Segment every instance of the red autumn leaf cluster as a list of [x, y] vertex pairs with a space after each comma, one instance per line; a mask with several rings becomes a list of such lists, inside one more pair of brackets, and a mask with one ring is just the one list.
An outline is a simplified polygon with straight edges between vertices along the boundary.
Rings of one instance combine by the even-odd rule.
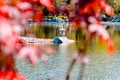
[[[27, 80], [27, 78], [26, 78], [20, 74], [15, 70], [14, 56], [18, 55], [20, 59], [21, 58], [28, 59], [32, 64], [36, 62], [39, 57], [44, 61], [47, 61], [47, 57], [44, 53], [43, 55], [43, 49], [39, 49], [41, 48], [39, 46], [35, 46], [25, 45], [19, 37], [21, 34], [21, 32], [25, 30], [28, 25], [25, 24], [27, 24], [27, 20], [34, 14], [34, 8], [33, 3], [36, 1], [34, 0], [4, 0], [0, 0], [0, 80], [5, 80], [3, 79], [12, 80]], [[52, 0], [36, 0], [37, 1], [43, 6], [47, 7], [50, 11], [54, 10], [53, 4]], [[48, 48], [49, 50], [48, 52], [52, 53], [53, 51], [54, 50], [49, 47], [48, 46], [43, 48]], [[39, 17], [41, 16], [40, 14]]]

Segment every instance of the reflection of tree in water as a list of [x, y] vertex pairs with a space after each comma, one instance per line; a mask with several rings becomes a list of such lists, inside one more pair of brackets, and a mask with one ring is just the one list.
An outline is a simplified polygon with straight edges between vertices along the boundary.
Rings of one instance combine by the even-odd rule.
[[78, 41], [84, 38], [84, 31], [79, 28], [77, 28], [75, 33], [75, 37], [76, 41]]
[[44, 33], [46, 38], [48, 38], [48, 36], [50, 32], [50, 28], [45, 26], [44, 29]]
[[56, 33], [55, 29], [57, 29], [53, 26], [44, 26], [44, 32], [45, 38], [52, 38], [57, 35], [56, 34], [55, 31]]

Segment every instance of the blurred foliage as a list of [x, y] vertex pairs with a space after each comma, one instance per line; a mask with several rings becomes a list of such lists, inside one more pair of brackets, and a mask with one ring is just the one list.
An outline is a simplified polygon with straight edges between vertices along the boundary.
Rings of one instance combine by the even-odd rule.
[[[120, 0], [108, 0], [108, 2], [114, 9], [116, 14], [119, 14], [120, 12]], [[59, 6], [64, 5], [66, 4], [64, 3], [68, 0], [53, 0], [55, 1], [55, 5]], [[71, 4], [72, 6], [72, 3]]]
[[114, 9], [116, 14], [120, 14], [120, 0], [108, 0], [108, 2]]
[[54, 0], [55, 2], [56, 7], [57, 6], [64, 5], [64, 1], [66, 0]]

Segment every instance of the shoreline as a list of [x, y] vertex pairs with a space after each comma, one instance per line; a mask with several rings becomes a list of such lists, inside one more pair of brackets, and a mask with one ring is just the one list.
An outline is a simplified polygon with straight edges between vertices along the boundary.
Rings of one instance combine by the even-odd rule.
[[53, 39], [49, 39], [37, 38], [25, 37], [19, 37], [19, 39], [23, 40], [21, 41], [27, 44], [31, 43], [32, 44], [53, 44]]

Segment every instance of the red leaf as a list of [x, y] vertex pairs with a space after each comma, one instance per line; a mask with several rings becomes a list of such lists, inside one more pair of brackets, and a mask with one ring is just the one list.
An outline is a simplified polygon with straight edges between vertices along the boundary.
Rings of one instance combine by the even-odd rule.
[[112, 40], [109, 39], [107, 42], [107, 46], [108, 52], [109, 55], [113, 55], [114, 51], [115, 48], [113, 43]]
[[21, 74], [20, 74], [17, 72], [11, 70], [7, 70], [7, 71], [0, 72], [0, 80], [28, 80], [26, 77]]
[[39, 0], [42, 5], [46, 6], [49, 11], [54, 11], [54, 7], [53, 0]]
[[35, 16], [35, 21], [38, 22], [42, 22], [42, 12], [36, 12], [34, 18]]
[[23, 59], [27, 58], [30, 62], [30, 63], [34, 63], [32, 64], [36, 63], [40, 55], [41, 57], [42, 54], [38, 47], [36, 46], [26, 46], [22, 48], [18, 54], [18, 57]]
[[108, 5], [106, 5], [105, 8], [106, 13], [110, 16], [113, 16], [114, 15], [114, 11], [112, 7]]

